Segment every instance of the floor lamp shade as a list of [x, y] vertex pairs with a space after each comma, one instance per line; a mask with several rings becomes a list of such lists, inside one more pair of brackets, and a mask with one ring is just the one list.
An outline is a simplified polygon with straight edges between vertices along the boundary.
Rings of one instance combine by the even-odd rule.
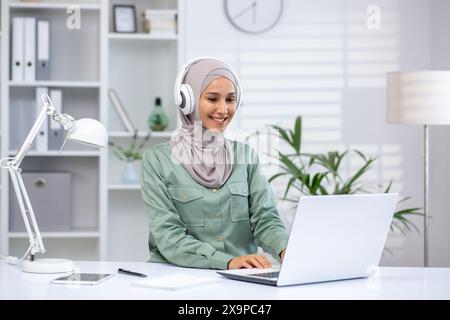
[[415, 71], [413, 72], [393, 72], [387, 74], [387, 111], [386, 115], [388, 123], [409, 124], [434, 125], [439, 125], [450, 124], [450, 71]]

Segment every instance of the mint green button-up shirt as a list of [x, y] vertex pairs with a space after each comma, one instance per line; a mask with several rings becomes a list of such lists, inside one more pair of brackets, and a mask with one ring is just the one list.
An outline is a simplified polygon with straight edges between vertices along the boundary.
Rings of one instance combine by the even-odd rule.
[[169, 262], [180, 266], [202, 268], [227, 269], [227, 264], [232, 258], [257, 252], [258, 246], [278, 260], [280, 252], [286, 247], [288, 234], [277, 212], [275, 198], [266, 177], [261, 174], [259, 161], [255, 152], [246, 144], [232, 141], [235, 158], [232, 172], [226, 183], [218, 189], [205, 187], [194, 180], [182, 165], [172, 161], [170, 144], [167, 142], [156, 145], [144, 152], [142, 164], [142, 193], [149, 219], [149, 245], [151, 262]]

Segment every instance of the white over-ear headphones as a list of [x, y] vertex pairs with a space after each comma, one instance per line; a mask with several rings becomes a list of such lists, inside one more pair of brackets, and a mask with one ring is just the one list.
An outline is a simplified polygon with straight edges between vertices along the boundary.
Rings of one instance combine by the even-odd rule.
[[[174, 92], [175, 103], [185, 115], [193, 113], [195, 109], [195, 99], [193, 91], [190, 85], [182, 83], [186, 74], [191, 66], [197, 62], [201, 60], [208, 59], [212, 59], [220, 61], [227, 65], [229, 64], [222, 60], [215, 57], [199, 57], [185, 63], [178, 74], [175, 81]], [[242, 98], [242, 91], [240, 83], [238, 78], [235, 72], [232, 69], [231, 72], [233, 75], [236, 83], [237, 107], [241, 104]]]

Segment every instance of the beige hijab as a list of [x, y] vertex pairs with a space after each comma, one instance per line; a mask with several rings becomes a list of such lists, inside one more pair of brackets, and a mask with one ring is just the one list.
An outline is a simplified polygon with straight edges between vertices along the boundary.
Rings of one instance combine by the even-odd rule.
[[240, 93], [234, 75], [229, 66], [219, 60], [211, 59], [203, 59], [190, 66], [182, 83], [189, 84], [193, 91], [195, 99], [195, 110], [192, 114], [186, 115], [179, 110], [179, 114], [182, 122], [182, 126], [176, 134], [172, 137], [171, 142], [172, 160], [175, 159], [186, 169], [193, 179], [205, 187], [218, 188], [222, 186], [227, 180], [231, 174], [232, 170], [233, 152], [230, 142], [224, 138], [222, 132], [210, 131], [205, 128], [202, 123], [199, 116], [199, 106], [200, 96], [209, 84], [220, 77], [224, 77], [233, 82], [235, 88], [238, 102]]

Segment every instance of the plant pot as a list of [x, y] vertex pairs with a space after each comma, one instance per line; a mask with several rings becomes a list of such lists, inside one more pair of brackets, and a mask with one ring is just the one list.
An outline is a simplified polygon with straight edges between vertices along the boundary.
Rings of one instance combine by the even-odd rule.
[[140, 178], [136, 169], [133, 161], [127, 161], [123, 172], [121, 178], [121, 183], [126, 184], [139, 184], [140, 180]]

